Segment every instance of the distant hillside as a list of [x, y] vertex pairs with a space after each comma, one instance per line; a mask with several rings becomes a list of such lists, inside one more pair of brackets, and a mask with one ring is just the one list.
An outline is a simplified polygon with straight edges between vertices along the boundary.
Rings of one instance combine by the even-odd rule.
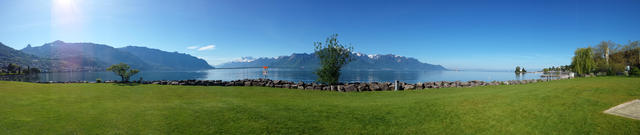
[[151, 65], [154, 69], [159, 70], [194, 70], [209, 69], [213, 68], [204, 60], [184, 53], [170, 52], [144, 47], [129, 46], [121, 48], [116, 48], [119, 50], [131, 53], [141, 59], [145, 62]]
[[41, 58], [46, 58], [57, 61], [54, 63], [64, 63], [57, 66], [51, 66], [52, 70], [59, 71], [100, 71], [106, 69], [108, 66], [122, 62], [130, 65], [134, 68], [144, 70], [191, 70], [208, 69], [213, 68], [204, 61], [186, 54], [172, 53], [144, 47], [136, 47], [114, 48], [108, 45], [89, 43], [66, 43], [62, 41], [53, 41], [55, 42], [45, 44], [41, 46], [33, 47], [29, 46], [21, 50], [22, 52], [40, 57]]
[[[384, 55], [368, 55], [360, 53], [353, 53], [354, 60], [343, 68], [345, 70], [446, 70], [445, 68], [439, 65], [435, 65], [421, 62], [414, 58], [394, 55], [390, 54]], [[274, 58], [259, 58], [245, 57], [240, 60], [222, 64], [217, 66], [219, 68], [228, 68], [251, 67], [260, 67], [264, 66], [286, 68], [292, 68], [315, 69], [319, 68], [319, 59], [313, 54], [304, 53], [300, 54], [295, 53], [289, 56], [282, 56]]]
[[21, 66], [28, 67], [26, 66], [34, 67], [42, 69], [47, 69], [50, 64], [50, 60], [42, 59], [36, 56], [24, 53], [20, 51], [14, 49], [7, 46], [2, 43], [0, 43], [0, 67], [6, 67], [8, 64], [13, 63], [17, 64]]
[[66, 43], [62, 41], [54, 41], [56, 42], [49, 43], [36, 47], [32, 47], [28, 46], [20, 51], [43, 58], [48, 58], [64, 62], [68, 64], [63, 67], [51, 67], [58, 70], [101, 70], [113, 64], [116, 64], [121, 62], [129, 64], [134, 68], [145, 70], [153, 68], [137, 57], [127, 52], [121, 51], [109, 46], [100, 44], [88, 43]]

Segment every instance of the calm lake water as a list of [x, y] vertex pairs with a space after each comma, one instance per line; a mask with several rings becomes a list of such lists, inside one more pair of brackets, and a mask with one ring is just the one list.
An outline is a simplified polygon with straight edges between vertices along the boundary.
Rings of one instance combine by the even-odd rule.
[[[469, 71], [343, 71], [340, 81], [345, 82], [370, 82], [374, 81], [383, 82], [392, 82], [396, 80], [410, 83], [436, 81], [463, 81], [476, 80], [491, 81], [495, 80], [499, 81], [510, 80], [533, 79], [540, 79], [540, 73], [530, 73], [519, 75], [512, 72]], [[227, 80], [249, 79], [264, 78], [263, 69], [259, 68], [247, 68], [245, 69], [216, 69], [200, 71], [143, 71], [132, 77], [132, 80], [137, 80], [141, 77], [145, 80], [185, 80], [189, 79], [204, 80]], [[119, 80], [120, 78], [111, 72], [67, 72], [63, 73], [43, 73], [29, 77], [22, 81], [39, 82], [58, 81], [94, 81], [98, 78], [105, 80]], [[317, 77], [311, 70], [289, 69], [276, 69], [269, 69], [266, 78], [277, 80], [282, 80], [310, 82], [314, 81]]]

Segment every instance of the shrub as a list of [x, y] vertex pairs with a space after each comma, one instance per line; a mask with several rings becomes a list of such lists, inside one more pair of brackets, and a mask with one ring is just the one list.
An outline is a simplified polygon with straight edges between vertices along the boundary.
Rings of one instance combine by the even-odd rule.
[[630, 74], [636, 76], [640, 76], [640, 68], [637, 67], [633, 67], [631, 70]]

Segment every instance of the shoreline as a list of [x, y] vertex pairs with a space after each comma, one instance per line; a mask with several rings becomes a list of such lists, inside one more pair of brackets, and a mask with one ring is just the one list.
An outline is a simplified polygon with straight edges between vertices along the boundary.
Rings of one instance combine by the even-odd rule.
[[[130, 82], [136, 84], [174, 85], [189, 86], [212, 86], [235, 87], [246, 87], [253, 86], [262, 87], [281, 88], [305, 90], [322, 90], [326, 91], [349, 92], [378, 91], [416, 90], [426, 89], [471, 87], [483, 86], [506, 85], [513, 85], [534, 83], [568, 79], [571, 78], [549, 78], [547, 79], [512, 80], [504, 81], [489, 81], [491, 82], [477, 80], [467, 81], [438, 81], [430, 82], [408, 83], [398, 81], [394, 82], [368, 82], [366, 83], [362, 82], [342, 83], [335, 85], [331, 85], [316, 83], [306, 83], [301, 81], [297, 82], [281, 80], [259, 79], [247, 79], [227, 81], [217, 80], [166, 80], [144, 81], [140, 82], [136, 81]], [[118, 81], [112, 80], [107, 80], [103, 82], [75, 81], [70, 81], [58, 82], [54, 81], [44, 82], [30, 82], [33, 83], [47, 84], [62, 83], [118, 83]]]

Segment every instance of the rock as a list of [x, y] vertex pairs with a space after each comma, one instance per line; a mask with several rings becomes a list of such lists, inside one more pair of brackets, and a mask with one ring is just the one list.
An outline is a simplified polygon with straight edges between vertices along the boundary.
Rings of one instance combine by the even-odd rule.
[[403, 86], [403, 89], [406, 90], [414, 90], [416, 86], [411, 84], [407, 84]]
[[350, 85], [346, 85], [344, 89], [345, 92], [349, 92], [356, 91], [358, 90], [356, 86], [353, 84], [348, 84]]
[[369, 89], [373, 91], [378, 91], [382, 90], [378, 84], [376, 83], [373, 83], [369, 84]]
[[470, 83], [468, 82], [461, 82], [459, 83], [461, 87], [465, 87], [470, 86]]
[[384, 84], [379, 84], [379, 87], [382, 89], [380, 90], [387, 91], [391, 90], [389, 86], [391, 84], [387, 83], [382, 83]]
[[369, 86], [368, 87], [367, 83], [360, 83], [359, 85], [358, 83], [357, 89], [358, 87], [358, 91], [370, 91]]
[[251, 86], [251, 82], [247, 81], [248, 82], [244, 82], [244, 86]]
[[424, 83], [419, 82], [417, 83], [416, 84], [416, 89], [419, 90], [424, 89]]

